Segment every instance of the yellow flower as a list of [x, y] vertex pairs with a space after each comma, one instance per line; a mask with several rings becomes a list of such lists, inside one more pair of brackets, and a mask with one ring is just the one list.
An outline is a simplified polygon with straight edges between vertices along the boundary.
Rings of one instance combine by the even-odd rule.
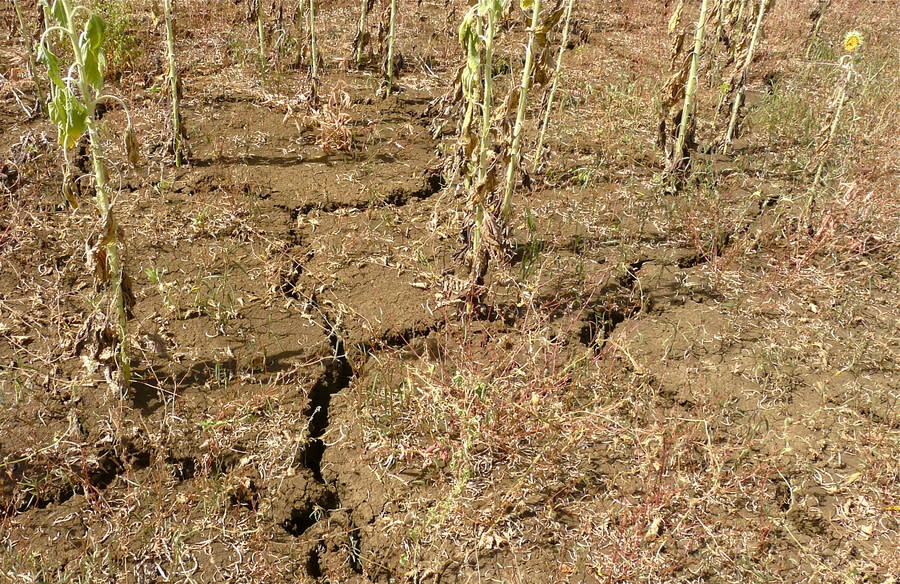
[[863, 38], [862, 33], [855, 31], [851, 31], [846, 34], [843, 41], [844, 49], [848, 52], [853, 52], [857, 50], [863, 43]]

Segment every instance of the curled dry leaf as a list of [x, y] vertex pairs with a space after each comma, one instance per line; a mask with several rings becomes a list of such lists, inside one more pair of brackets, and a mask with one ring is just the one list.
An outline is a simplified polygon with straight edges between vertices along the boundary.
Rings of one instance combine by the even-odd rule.
[[124, 143], [128, 159], [132, 167], [136, 167], [140, 160], [140, 145], [137, 139], [132, 125], [130, 123], [126, 130], [124, 138]]

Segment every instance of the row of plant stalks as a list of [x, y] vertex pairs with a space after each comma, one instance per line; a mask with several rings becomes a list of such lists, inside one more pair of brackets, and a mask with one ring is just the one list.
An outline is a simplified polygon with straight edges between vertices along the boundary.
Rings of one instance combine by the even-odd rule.
[[[522, 0], [509, 5], [499, 0], [478, 0], [465, 11], [457, 33], [464, 64], [458, 69], [451, 91], [430, 110], [436, 118], [456, 121], [455, 140], [444, 170], [447, 184], [466, 196], [469, 219], [464, 231], [469, 278], [464, 294], [470, 310], [482, 304], [489, 264], [510, 259], [513, 201], [524, 174], [538, 181], [549, 153], [545, 143], [576, 5], [575, 0], [560, 0], [548, 7], [540, 0]], [[107, 27], [102, 17], [76, 0], [41, 0], [44, 27], [37, 44], [20, 0], [13, 1], [40, 108], [58, 128], [59, 142], [67, 156], [63, 191], [72, 206], [79, 205], [72, 183], [68, 152], [86, 136], [91, 162], [89, 176], [74, 179], [92, 181], [99, 226], [87, 257], [99, 286], [107, 293], [105, 317], [92, 320], [83, 336], [92, 340], [94, 355], [110, 355], [110, 380], [124, 392], [132, 382], [126, 330], [132, 301], [122, 253], [122, 235], [116, 219], [99, 125], [98, 106], [111, 100], [119, 103], [128, 111], [121, 99], [105, 93]], [[671, 72], [659, 99], [658, 146], [667, 158], [664, 174], [676, 192], [691, 170], [691, 157], [697, 150], [697, 85], [703, 62], [718, 61], [721, 92], [715, 115], [724, 122], [715, 146], [727, 155], [741, 130], [745, 92], [772, 0], [699, 0], [696, 21], [684, 18], [689, 6], [682, 0], [674, 8], [668, 27], [672, 39]], [[261, 70], [269, 67], [269, 45], [280, 56], [286, 43], [285, 22], [294, 22], [298, 65], [305, 55], [309, 82], [306, 104], [315, 109], [323, 59], [317, 40], [317, 0], [300, 0], [288, 10], [281, 2], [268, 5], [261, 0], [247, 0], [248, 21], [256, 23]], [[368, 22], [375, 0], [361, 0], [350, 62], [361, 68], [379, 61], [383, 79], [379, 92], [387, 96], [399, 90], [396, 47], [400, 9], [399, 0], [385, 3], [377, 41], [373, 43]], [[862, 35], [850, 32], [843, 43], [847, 52], [837, 65], [843, 70], [820, 132], [817, 165], [804, 212], [811, 210], [854, 75]], [[175, 0], [163, 0], [171, 118], [169, 149], [175, 167], [190, 162], [190, 151], [181, 119], [181, 83], [176, 53]], [[499, 30], [516, 30], [510, 23], [523, 19], [527, 23], [521, 71], [512, 71], [518, 80], [505, 95], [499, 95], [494, 57]], [[542, 109], [534, 116], [536, 142], [526, 149], [524, 137], [534, 85], [543, 87]], [[138, 145], [129, 121], [124, 141], [131, 162], [138, 165]], [[810, 42], [814, 44], [828, 2], [821, 7]], [[271, 40], [271, 21], [281, 33]]]

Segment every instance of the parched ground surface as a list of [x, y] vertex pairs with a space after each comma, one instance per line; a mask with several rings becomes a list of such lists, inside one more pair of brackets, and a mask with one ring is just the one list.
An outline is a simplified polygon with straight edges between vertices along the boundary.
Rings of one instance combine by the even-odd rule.
[[[665, 191], [656, 141], [656, 97], [668, 73], [665, 3], [591, 2], [579, 7], [551, 133], [549, 166], [515, 196], [514, 259], [491, 270], [485, 311], [467, 314], [461, 294], [467, 275], [458, 259], [466, 205], [437, 169], [453, 136], [434, 128], [430, 103], [448, 89], [458, 62], [456, 3], [401, 4], [400, 51], [405, 55], [399, 94], [377, 96], [378, 74], [341, 68], [354, 32], [357, 3], [322, 4], [320, 30], [327, 67], [319, 110], [311, 113], [304, 99], [305, 70], [258, 72], [251, 26], [241, 16], [193, 2], [183, 24], [184, 116], [192, 150], [191, 164], [176, 170], [164, 150], [167, 107], [160, 95], [162, 59], [156, 49], [133, 54], [113, 86], [129, 103], [145, 160], [130, 169], [118, 139], [126, 124], [124, 111], [113, 107], [103, 118], [135, 299], [129, 339], [137, 381], [126, 396], [109, 387], [104, 356], [84, 348], [83, 326], [105, 310], [84, 258], [97, 219], [89, 201], [72, 210], [60, 197], [61, 159], [51, 126], [25, 114], [30, 92], [16, 35], [3, 40], [0, 213], [0, 578], [15, 582], [819, 582], [891, 584], [900, 578], [900, 304], [898, 272], [900, 158], [896, 140], [899, 19], [887, 4], [835, 1], [812, 59], [802, 59], [813, 1], [774, 7], [754, 71], [743, 134], [731, 155], [697, 154], [694, 177], [677, 195]], [[862, 28], [868, 41], [852, 96], [851, 123], [841, 128], [811, 217], [803, 217], [820, 128], [837, 73], [829, 66], [847, 27]], [[499, 87], [515, 84], [524, 22], [516, 19], [500, 43]], [[706, 83], [701, 103], [712, 120], [716, 88]], [[139, 38], [143, 46], [160, 46], [159, 30]], [[130, 26], [155, 23], [149, 12], [136, 14]]]

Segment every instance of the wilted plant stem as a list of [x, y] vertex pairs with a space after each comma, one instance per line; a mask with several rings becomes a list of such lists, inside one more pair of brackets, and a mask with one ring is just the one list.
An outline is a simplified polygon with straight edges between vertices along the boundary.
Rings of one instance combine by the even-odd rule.
[[173, 144], [175, 163], [176, 167], [180, 167], [183, 163], [184, 146], [183, 141], [183, 131], [180, 110], [180, 80], [177, 68], [175, 52], [175, 42], [172, 0], [164, 0], [164, 4], [167, 39], [167, 53], [172, 105]]
[[[45, 2], [46, 9], [53, 12], [58, 24], [44, 32], [60, 31], [69, 39], [75, 61], [76, 78], [61, 78], [58, 61], [49, 49], [45, 50], [54, 86], [54, 96], [51, 115], [60, 130], [60, 140], [65, 148], [71, 147], [84, 132], [88, 135], [96, 191], [95, 202], [99, 212], [102, 228], [99, 246], [105, 253], [101, 261], [105, 262], [106, 284], [112, 293], [115, 313], [115, 326], [118, 339], [118, 382], [124, 392], [131, 384], [130, 357], [127, 346], [127, 311], [124, 281], [124, 273], [118, 238], [118, 226], [112, 210], [113, 205], [106, 170], [105, 155], [95, 114], [97, 103], [107, 97], [102, 95], [104, 59], [102, 53], [105, 25], [99, 17], [90, 16], [83, 34], [76, 29], [75, 15], [80, 11], [91, 12], [80, 4], [72, 8], [69, 0], [56, 0], [52, 6]], [[67, 86], [71, 81], [77, 85], [78, 95], [74, 95]], [[82, 122], [83, 126], [76, 132], [77, 122]]]
[[296, 41], [296, 51], [293, 66], [298, 69], [301, 65], [303, 60], [303, 49], [304, 45], [303, 38], [303, 30], [304, 24], [306, 3], [301, 0], [296, 7], [292, 19], [295, 26]]
[[840, 65], [844, 70], [844, 74], [839, 81], [831, 123], [829, 127], [827, 136], [818, 148], [819, 159], [816, 170], [809, 192], [804, 211], [804, 217], [808, 217], [813, 205], [816, 191], [822, 182], [822, 175], [828, 153], [836, 135], [847, 96], [847, 89], [855, 73], [850, 55], [844, 55], [841, 59]]
[[119, 341], [118, 347], [119, 363], [119, 380], [123, 390], [128, 390], [131, 382], [131, 361], [127, 346], [127, 310], [124, 285], [124, 269], [121, 258], [118, 237], [118, 225], [113, 212], [104, 156], [105, 156], [96, 122], [89, 117], [88, 131], [96, 191], [96, 203], [101, 213], [101, 224], [104, 229], [101, 239], [101, 244], [105, 249], [110, 281], [109, 286], [113, 293], [113, 301], [115, 312], [117, 333]]
[[393, 89], [394, 75], [394, 45], [396, 29], [397, 7], [397, 0], [391, 0], [390, 5], [390, 10], [387, 53], [386, 72], [386, 87], [385, 89], [386, 95], [390, 95]]
[[481, 129], [479, 139], [477, 174], [478, 182], [484, 181], [487, 173], [487, 154], [491, 147], [491, 121], [493, 110], [493, 58], [496, 17], [493, 11], [487, 10], [486, 15], [486, 23], [481, 68], [483, 78], [481, 112]]
[[509, 159], [507, 166], [504, 193], [502, 205], [502, 211], [504, 218], [508, 219], [511, 211], [511, 203], [512, 193], [514, 189], [516, 172], [518, 165], [521, 143], [522, 132], [527, 104], [527, 96], [532, 84], [534, 61], [534, 47], [537, 30], [540, 24], [541, 0], [533, 0], [531, 25], [526, 50], [525, 62], [519, 89], [519, 96]]
[[[738, 5], [738, 13], [736, 17], [736, 22], [740, 23], [744, 23], [744, 13], [747, 9], [747, 7], [750, 3], [750, 0], [739, 0]], [[743, 26], [740, 27], [743, 33]]]
[[366, 33], [368, 14], [368, 9], [370, 0], [361, 0], [361, 12], [358, 26], [356, 42], [354, 46], [356, 66], [361, 67], [363, 63], [364, 59], [366, 39]]
[[735, 91], [730, 118], [722, 146], [723, 154], [727, 154], [734, 136], [739, 112], [744, 96], [746, 79], [753, 59], [756, 47], [769, 0], [760, 0], [757, 16], [753, 29], [750, 43], [747, 49], [745, 58], [738, 77], [738, 86]]
[[319, 78], [318, 68], [318, 50], [316, 29], [315, 22], [316, 17], [315, 6], [315, 0], [309, 0], [308, 19], [310, 50], [310, 75], [315, 85]]
[[256, 17], [259, 53], [260, 67], [262, 71], [265, 71], [267, 64], [265, 42], [265, 27], [262, 6], [257, 2], [256, 9]]
[[571, 17], [573, 10], [574, 0], [567, 0], [566, 10], [564, 18], [560, 49], [557, 56], [552, 80], [540, 127], [533, 163], [532, 170], [536, 171], [540, 165], [543, 152], [543, 145], [546, 132], [549, 125], [549, 121], [558, 84], [560, 74], [563, 55], [567, 47], [570, 27]]
[[39, 76], [37, 72], [37, 66], [34, 53], [32, 33], [21, 7], [20, 0], [13, 0], [15, 10], [19, 26], [20, 33], [25, 47], [28, 70], [30, 76], [35, 85], [38, 101], [42, 111], [46, 111], [47, 93], [43, 80]]
[[484, 11], [486, 19], [483, 41], [484, 45], [481, 60], [481, 73], [483, 78], [481, 112], [481, 129], [479, 139], [477, 173], [477, 180], [474, 186], [474, 206], [473, 261], [474, 265], [473, 274], [477, 281], [482, 275], [486, 268], [481, 266], [482, 262], [486, 265], [487, 254], [483, 246], [486, 194], [483, 186], [486, 180], [488, 168], [487, 154], [491, 146], [491, 123], [493, 108], [493, 63], [494, 39], [496, 32], [496, 20], [497, 16], [493, 10], [489, 8]]
[[700, 54], [702, 50], [705, 30], [707, 22], [708, 0], [702, 0], [701, 6], [696, 28], [689, 72], [685, 90], [684, 102], [682, 110], [678, 133], [670, 165], [672, 170], [681, 169], [684, 163], [684, 152], [687, 135], [692, 122], [691, 117], [694, 106], [694, 99], [696, 92]]
[[714, 38], [717, 43], [723, 38], [723, 33], [725, 29], [725, 25], [732, 10], [732, 7], [736, 0], [719, 0], [717, 8], [718, 14], [716, 29], [714, 33]]
[[832, 1], [833, 0], [820, 0], [812, 33], [810, 40], [805, 53], [805, 58], [809, 59], [815, 44], [818, 39], [820, 29], [826, 13]]

